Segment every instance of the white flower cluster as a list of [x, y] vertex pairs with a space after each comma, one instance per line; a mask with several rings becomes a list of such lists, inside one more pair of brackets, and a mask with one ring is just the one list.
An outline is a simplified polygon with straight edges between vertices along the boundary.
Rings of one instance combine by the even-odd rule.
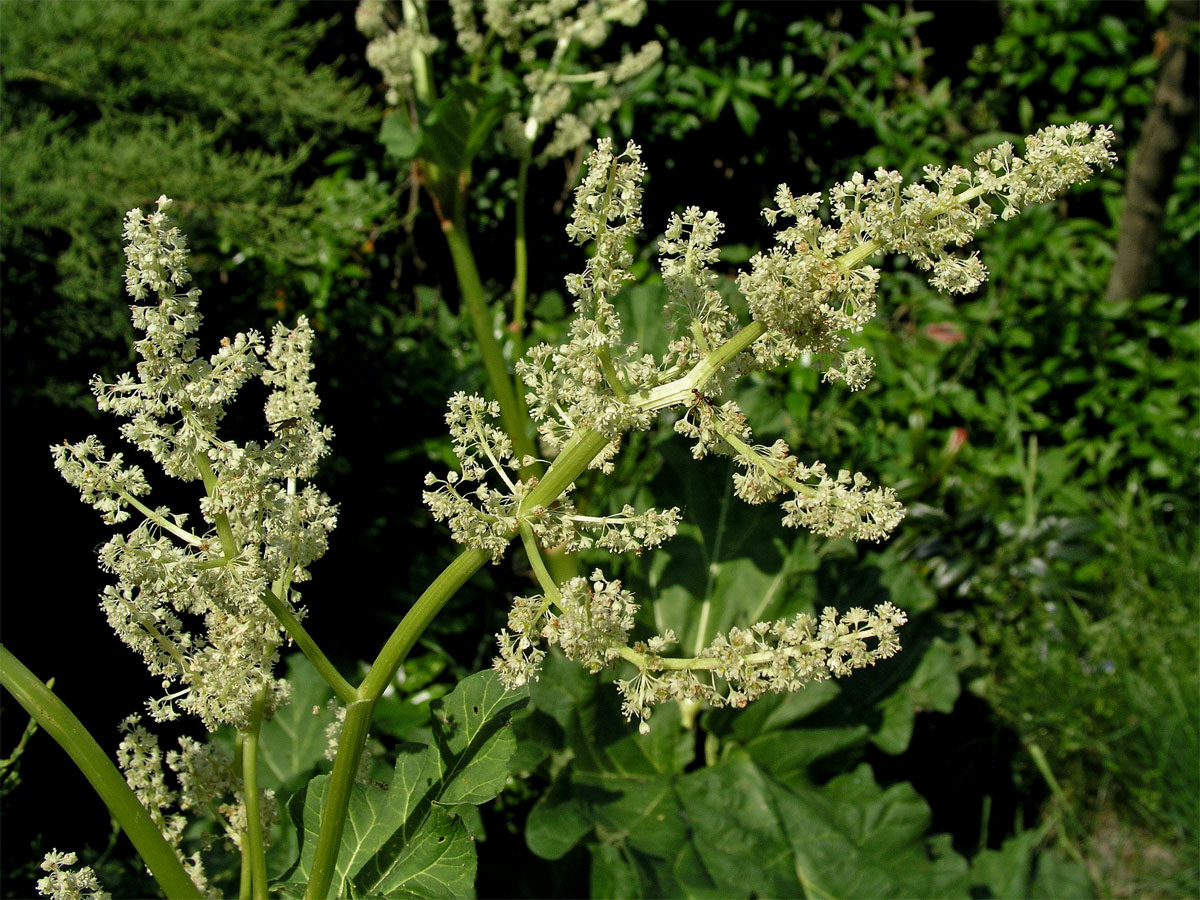
[[[858, 173], [829, 191], [830, 210], [838, 225], [826, 225], [815, 215], [821, 200], [819, 193], [795, 198], [786, 185], [779, 185], [774, 207], [762, 212], [772, 226], [781, 217], [795, 222], [777, 233], [777, 246], [751, 259], [751, 270], [738, 278], [754, 318], [767, 326], [768, 334], [755, 349], [764, 365], [812, 351], [829, 361], [843, 349], [845, 334], [857, 332], [873, 314], [878, 270], [864, 263], [877, 252], [905, 254], [922, 270], [931, 271], [930, 283], [939, 290], [961, 294], [978, 288], [988, 272], [976, 253], [963, 257], [951, 251], [968, 243], [997, 217], [983, 196], [992, 195], [1004, 205], [1000, 218], [1011, 218], [1028, 205], [1051, 199], [1113, 164], [1116, 156], [1108, 149], [1114, 138], [1110, 128], [1079, 123], [1045, 128], [1026, 139], [1026, 158], [1017, 157], [1008, 142], [976, 155], [976, 168], [926, 166], [923, 184], [906, 184], [899, 172], [880, 169], [869, 179]], [[859, 388], [870, 376], [869, 362], [861, 351], [852, 351], [830, 378]]]
[[[455, 541], [470, 547], [485, 550], [498, 562], [522, 522], [527, 522], [544, 546], [562, 545], [569, 551], [598, 547], [617, 552], [641, 552], [644, 548], [657, 546], [674, 534], [680, 511], [673, 509], [662, 512], [652, 509], [639, 514], [628, 504], [617, 514], [609, 516], [580, 516], [568, 497], [573, 485], [551, 506], [522, 509], [522, 502], [538, 480], [523, 481], [516, 476], [524, 461], [514, 458], [511, 441], [494, 423], [499, 416], [499, 404], [460, 391], [450, 398], [446, 417], [461, 470], [440, 479], [433, 473], [426, 474], [425, 485], [436, 489], [423, 492], [423, 498], [437, 521], [447, 521]], [[504, 486], [498, 489], [488, 484], [489, 473]]]
[[853, 540], [880, 540], [888, 536], [904, 517], [904, 509], [891, 488], [872, 487], [866, 475], [841, 470], [836, 478], [829, 477], [824, 463], [819, 462], [806, 466], [793, 457], [786, 443], [779, 439], [770, 446], [753, 445], [750, 426], [736, 402], [730, 401], [717, 405], [708, 397], [694, 390], [694, 399], [674, 425], [675, 431], [696, 441], [691, 454], [698, 460], [711, 452], [732, 456], [739, 469], [733, 476], [736, 495], [747, 503], [760, 504], [774, 499], [788, 491], [796, 495], [783, 503], [784, 526], [803, 527], [826, 537], [846, 537]]
[[497, 635], [500, 654], [494, 661], [493, 667], [506, 687], [518, 687], [536, 679], [545, 654], [540, 643], [560, 646], [566, 655], [594, 673], [615, 663], [628, 643], [628, 635], [639, 607], [631, 593], [623, 589], [620, 580], [608, 580], [600, 569], [595, 569], [589, 579], [579, 577], [571, 579], [558, 589], [560, 596], [552, 602], [541, 596], [516, 599], [508, 617], [508, 628]]
[[40, 868], [49, 874], [37, 881], [36, 887], [40, 895], [57, 900], [111, 900], [112, 895], [103, 890], [93, 869], [89, 865], [73, 871], [69, 868], [77, 865], [78, 857], [75, 852], [61, 852], [55, 849], [45, 854]]
[[[142, 726], [136, 714], [122, 722], [123, 738], [117, 749], [117, 760], [128, 784], [174, 851], [193, 882], [207, 897], [220, 897], [220, 892], [209, 887], [199, 852], [184, 857], [181, 845], [187, 823], [185, 811], [212, 817], [223, 826], [230, 849], [240, 850], [248, 827], [242, 781], [232, 753], [216, 743], [201, 743], [185, 736], [179, 738], [180, 749], [163, 755], [155, 735]], [[278, 807], [273, 790], [259, 790], [259, 805], [265, 842], [270, 840], [271, 826], [278, 821]], [[179, 784], [179, 790], [168, 788], [166, 781], [166, 767], [173, 772]]]
[[[894, 491], [844, 469], [832, 475], [823, 462], [800, 463], [783, 441], [759, 446], [737, 402], [720, 398], [737, 374], [809, 352], [824, 359], [827, 381], [842, 381], [855, 391], [870, 381], [874, 365], [863, 349], [844, 350], [847, 335], [859, 331], [874, 312], [878, 270], [864, 264], [876, 252], [905, 253], [933, 273], [933, 283], [954, 292], [978, 285], [983, 265], [949, 254], [995, 218], [981, 195], [998, 194], [1009, 217], [1026, 204], [1050, 198], [1112, 162], [1110, 129], [1079, 125], [1044, 130], [1028, 139], [1028, 157], [1020, 160], [1007, 144], [977, 156], [978, 170], [927, 168], [926, 179], [938, 189], [902, 184], [899, 174], [880, 170], [870, 182], [858, 175], [829, 192], [836, 228], [819, 219], [820, 194], [797, 197], [781, 185], [765, 216], [772, 225], [788, 219], [771, 251], [756, 255], [737, 280], [756, 322], [739, 331], [710, 271], [722, 226], [715, 214], [693, 207], [671, 218], [660, 249], [671, 341], [661, 363], [625, 341], [614, 297], [630, 278], [630, 242], [640, 227], [642, 163], [635, 144], [616, 157], [607, 139], [590, 155], [567, 233], [576, 242], [594, 242], [596, 250], [583, 273], [566, 279], [576, 307], [567, 344], [535, 347], [518, 367], [532, 415], [547, 446], [559, 448], [588, 428], [614, 440], [599, 458], [607, 465], [623, 430], [647, 427], [653, 412], [681, 408], [674, 430], [694, 440], [693, 457], [717, 453], [735, 458], [734, 492], [748, 503], [759, 504], [785, 495], [783, 524], [832, 537], [879, 541], [889, 535], [905, 515]], [[793, 691], [809, 681], [842, 674], [898, 652], [896, 633], [906, 616], [890, 604], [837, 616], [834, 611], [730, 631], [692, 659], [661, 658], [673, 634], [627, 645], [637, 606], [629, 594], [597, 571], [589, 584], [576, 578], [560, 590], [534, 561], [545, 595], [516, 600], [494, 665], [506, 684], [519, 685], [535, 677], [549, 643], [594, 671], [621, 658], [638, 668], [635, 677], [619, 683], [627, 715], [648, 719], [650, 705], [672, 698], [740, 706], [767, 691]], [[458, 515], [477, 532], [488, 531], [498, 554], [515, 533], [522, 487], [507, 494], [502, 506], [477, 509], [456, 496], [440, 498], [443, 518]], [[539, 537], [575, 548], [551, 514], [530, 521]], [[564, 504], [555, 514], [578, 521]], [[622, 540], [596, 543], [622, 550]]]
[[[686, 209], [683, 215], [673, 214], [659, 244], [660, 268], [668, 296], [665, 314], [672, 337], [665, 360], [664, 378], [690, 369], [714, 348], [728, 340], [740, 325], [716, 288], [717, 275], [708, 268], [720, 258], [716, 243], [724, 228], [714, 211], [703, 212], [694, 206]], [[722, 369], [720, 380], [707, 384], [705, 390], [720, 395], [724, 385], [737, 376], [736, 366]]]
[[618, 157], [613, 154], [611, 140], [605, 138], [589, 157], [585, 177], [576, 191], [573, 218], [566, 231], [579, 244], [595, 241], [595, 251], [583, 273], [567, 276], [566, 287], [575, 299], [569, 341], [555, 348], [542, 343], [530, 349], [526, 359], [517, 362], [517, 371], [527, 388], [526, 401], [543, 439], [551, 449], [561, 446], [578, 429], [593, 428], [615, 439], [626, 430], [649, 428], [654, 412], [629, 402], [629, 392], [660, 381], [659, 366], [652, 356], [642, 353], [636, 342], [626, 342], [613, 300], [621, 286], [633, 279], [627, 267], [633, 262], [627, 245], [641, 230], [641, 192], [645, 171], [639, 147], [631, 143]]
[[504, 686], [515, 688], [537, 679], [546, 652], [543, 646], [559, 646], [567, 657], [596, 673], [624, 659], [636, 668], [635, 675], [615, 682], [624, 700], [622, 710], [627, 718], [637, 717], [645, 734], [654, 705], [670, 701], [704, 701], [715, 707], [742, 707], [766, 693], [794, 692], [809, 683], [847, 674], [895, 655], [900, 648], [897, 630], [908, 620], [905, 614], [890, 603], [880, 604], [871, 612], [855, 607], [841, 616], [829, 606], [818, 619], [806, 614], [720, 634], [693, 658], [664, 658], [661, 653], [677, 639], [672, 631], [629, 645], [629, 638], [639, 607], [632, 594], [597, 568], [588, 579], [571, 578], [550, 598], [539, 596], [518, 598], [510, 611], [507, 628], [497, 636], [499, 654], [492, 663]]
[[858, 332], [875, 314], [874, 295], [879, 271], [869, 267], [850, 269], [838, 258], [855, 246], [850, 232], [825, 226], [816, 214], [822, 200], [819, 193], [794, 197], [787, 185], [780, 185], [775, 197], [775, 207], [763, 210], [763, 215], [772, 226], [781, 218], [795, 220], [793, 224], [778, 231], [776, 247], [752, 257], [750, 270], [739, 273], [738, 286], [748, 302], [752, 317], [767, 326], [767, 336], [754, 347], [761, 363], [768, 366], [796, 358], [806, 351], [828, 358], [842, 347], [845, 332]]
[[[500, 134], [521, 158], [531, 158], [535, 145], [546, 132], [551, 135], [538, 154], [539, 162], [564, 156], [589, 141], [596, 127], [610, 119], [625, 100], [620, 90], [661, 58], [662, 46], [654, 40], [637, 50], [623, 55], [618, 61], [589, 71], [578, 64], [578, 47], [595, 48], [606, 42], [614, 25], [636, 26], [645, 12], [645, 0], [485, 0], [451, 0], [450, 9], [458, 46], [479, 63], [486, 49], [498, 43], [506, 52], [517, 56], [516, 69], [525, 69], [520, 113], [509, 113]], [[369, 40], [366, 59], [383, 74], [389, 104], [402, 106], [414, 98], [414, 67], [437, 50], [441, 42], [427, 31], [425, 0], [413, 0], [404, 22], [398, 22], [383, 0], [361, 0], [356, 11], [356, 26]], [[550, 48], [547, 58], [538, 57], [542, 46]]]
[[879, 169], [869, 181], [860, 174], [830, 190], [831, 211], [857, 243], [873, 242], [881, 251], [907, 254], [921, 270], [932, 270], [931, 285], [948, 293], [965, 293], [976, 289], [986, 277], [986, 269], [976, 253], [964, 258], [950, 253], [949, 248], [964, 245], [997, 218], [982, 195], [993, 195], [1004, 205], [1000, 218], [1011, 219], [1030, 204], [1043, 202], [1090, 178], [1095, 168], [1109, 169], [1116, 157], [1108, 148], [1115, 137], [1109, 128], [1076, 123], [1045, 128], [1026, 139], [1027, 158], [1016, 157], [1008, 141], [975, 156], [976, 168], [925, 166], [924, 181], [934, 189], [921, 184], [904, 185], [900, 173]]
[[[127, 372], [111, 385], [97, 377], [92, 384], [100, 408], [130, 419], [120, 430], [125, 438], [149, 453], [172, 477], [205, 482], [199, 510], [206, 527], [197, 534], [187, 529], [187, 516], [141, 502], [150, 489], [141, 467], [125, 465], [122, 454], [109, 455], [96, 437], [51, 448], [57, 469], [110, 524], [126, 521], [136, 509], [141, 519], [129, 534], [117, 534], [99, 551], [101, 566], [117, 575], [117, 584], [106, 588], [100, 602], [119, 637], [141, 655], [152, 673], [162, 677], [164, 690], [180, 685], [172, 694], [149, 703], [156, 720], [172, 719], [182, 710], [199, 716], [210, 730], [222, 723], [241, 724], [261, 689], [280, 702], [283, 689], [271, 675], [283, 631], [261, 599], [270, 586], [286, 603], [300, 600], [289, 586], [308, 577], [307, 566], [325, 552], [337, 511], [324, 494], [300, 482], [311, 477], [332, 433], [313, 418], [319, 403], [310, 380], [312, 330], [303, 316], [292, 330], [276, 325], [268, 351], [256, 333], [223, 339], [217, 353], [207, 360], [197, 357], [198, 290], [175, 291], [189, 282], [183, 238], [164, 215], [172, 202], [163, 196], [152, 214], [131, 210], [125, 222], [128, 291], [139, 301], [156, 292], [158, 304], [132, 306], [134, 324], [146, 334], [135, 346], [141, 357], [136, 379]], [[216, 430], [240, 388], [255, 376], [271, 389], [265, 407], [267, 440], [241, 444], [219, 438]]]
[[366, 50], [366, 57], [369, 64], [381, 73], [387, 91], [386, 100], [391, 106], [406, 103], [412, 94], [415, 61], [436, 51], [440, 42], [421, 28], [389, 20], [389, 9], [383, 0], [361, 0], [355, 14], [356, 27], [369, 40]]
[[836, 609], [826, 606], [819, 620], [806, 613], [773, 622], [759, 622], [749, 628], [734, 628], [726, 635], [719, 635], [692, 659], [666, 659], [660, 655], [662, 647], [674, 641], [670, 634], [633, 647], [638, 670], [631, 678], [616, 681], [624, 701], [622, 709], [627, 718], [639, 717], [641, 732], [647, 732], [652, 705], [670, 701], [706, 702], [714, 707], [742, 707], [765, 694], [793, 692], [810, 683], [844, 675], [895, 655], [900, 649], [897, 629], [908, 621], [905, 613], [890, 603], [882, 603], [871, 612], [855, 607], [839, 617]]
[[[539, 162], [564, 156], [590, 141], [596, 127], [610, 119], [624, 101], [621, 89], [660, 59], [663, 47], [656, 41], [647, 42], [639, 50], [624, 54], [617, 62], [592, 70], [580, 70], [577, 47], [597, 48], [607, 41], [615, 23], [631, 27], [640, 21], [646, 9], [643, 0], [491, 0], [483, 4], [481, 22], [476, 18], [476, 0], [451, 0], [459, 46], [473, 56], [494, 36], [529, 69], [522, 79], [527, 95], [520, 113], [511, 113], [504, 122], [503, 135], [519, 156], [530, 156], [541, 135], [551, 134], [538, 155]], [[542, 46], [551, 48], [547, 59], [538, 55]]]

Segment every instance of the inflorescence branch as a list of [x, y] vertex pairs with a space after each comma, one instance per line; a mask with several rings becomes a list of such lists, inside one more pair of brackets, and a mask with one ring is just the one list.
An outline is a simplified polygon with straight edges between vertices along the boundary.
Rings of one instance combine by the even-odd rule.
[[[763, 217], [778, 228], [774, 247], [753, 257], [736, 279], [754, 321], [741, 328], [715, 287], [716, 240], [723, 229], [715, 213], [692, 208], [672, 217], [659, 247], [672, 338], [661, 360], [626, 339], [613, 299], [630, 276], [630, 239], [640, 230], [641, 152], [633, 143], [615, 155], [610, 139], [601, 140], [589, 159], [567, 231], [572, 240], [596, 246], [583, 272], [566, 279], [576, 307], [568, 341], [556, 347], [537, 345], [518, 364], [531, 414], [548, 451], [561, 450], [581, 434], [599, 433], [610, 440], [591, 464], [609, 472], [623, 432], [649, 428], [659, 410], [678, 409], [675, 430], [694, 441], [693, 457], [717, 453], [733, 457], [735, 493], [754, 505], [783, 496], [783, 524], [832, 537], [879, 541], [887, 537], [905, 515], [894, 491], [844, 469], [833, 476], [822, 462], [800, 463], [783, 441], [759, 446], [737, 402], [721, 398], [740, 374], [812, 355], [825, 369], [825, 380], [860, 390], [873, 375], [873, 362], [862, 349], [845, 350], [846, 340], [874, 316], [879, 270], [866, 263], [878, 253], [904, 254], [929, 273], [933, 287], [956, 294], [977, 288], [987, 273], [977, 254], [953, 253], [997, 218], [1008, 219], [1113, 165], [1111, 129], [1079, 123], [1047, 128], [1027, 138], [1025, 158], [1006, 143], [975, 156], [975, 168], [926, 166], [922, 184], [905, 184], [899, 173], [880, 169], [869, 179], [857, 173], [827, 195], [834, 225], [819, 218], [820, 194], [796, 196], [783, 184]], [[552, 590], [541, 576], [544, 594], [515, 600], [494, 667], [511, 687], [535, 678], [549, 644], [594, 672], [623, 660], [637, 669], [632, 678], [617, 681], [626, 715], [647, 721], [653, 704], [672, 699], [741, 706], [763, 693], [795, 690], [807, 682], [842, 674], [895, 654], [905, 614], [890, 604], [839, 614], [834, 610], [730, 630], [690, 659], [669, 659], [661, 653], [676, 640], [671, 632], [629, 644], [637, 604], [629, 592], [598, 570]], [[463, 472], [428, 477], [425, 498], [438, 520], [449, 520], [455, 539], [499, 557], [519, 530], [533, 561], [540, 545], [642, 551], [674, 534], [679, 510], [636, 512], [629, 507], [607, 517], [577, 516], [564, 494], [546, 506], [521, 503], [537, 482], [510, 481], [503, 470], [518, 468], [504, 438], [489, 424], [470, 427], [473, 443], [455, 441]], [[463, 417], [495, 417], [495, 409], [481, 399], [455, 395], [447, 417], [454, 435], [463, 431]], [[487, 456], [506, 489], [489, 488], [476, 459]], [[468, 492], [458, 488], [460, 480], [479, 484]]]

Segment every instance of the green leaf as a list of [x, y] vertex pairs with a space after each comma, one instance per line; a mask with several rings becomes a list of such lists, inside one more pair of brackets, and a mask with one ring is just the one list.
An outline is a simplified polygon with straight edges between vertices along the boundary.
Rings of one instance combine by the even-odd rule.
[[401, 164], [408, 162], [416, 157], [421, 143], [422, 132], [419, 126], [414, 126], [403, 113], [395, 113], [385, 118], [380, 129], [379, 139], [388, 154]]
[[[300, 652], [286, 658], [287, 678], [292, 687], [291, 703], [277, 712], [261, 729], [258, 777], [261, 788], [274, 790], [278, 793], [290, 793], [285, 786], [298, 787], [294, 782], [300, 776], [306, 776], [323, 760], [328, 741], [324, 730], [334, 718], [334, 711], [325, 708], [325, 704], [333, 693]], [[317, 715], [312, 714], [315, 707], [321, 709]]]
[[[335, 870], [339, 897], [470, 897], [473, 893], [476, 859], [471, 833], [452, 807], [461, 803], [477, 804], [492, 799], [502, 788], [516, 743], [508, 724], [512, 714], [527, 702], [524, 692], [505, 692], [493, 672], [481, 672], [464, 679], [452, 693], [433, 705], [434, 745], [400, 744], [393, 778], [387, 786], [355, 784]], [[301, 803], [289, 805], [302, 830], [300, 859], [295, 875], [306, 881], [310, 874], [328, 775], [311, 780]]]
[[472, 161], [484, 146], [507, 109], [507, 100], [504, 94], [488, 91], [481, 87], [464, 82], [454, 86], [447, 95], [439, 100], [422, 120], [420, 155], [448, 173], [456, 174], [469, 169]]
[[870, 731], [865, 724], [855, 726], [832, 728], [805, 728], [769, 732], [745, 745], [745, 750], [762, 769], [781, 782], [790, 785], [798, 779], [807, 779], [807, 768], [818, 760], [864, 744]]
[[753, 103], [744, 97], [734, 93], [731, 98], [731, 103], [735, 115], [744, 133], [749, 136], [753, 135], [761, 115]]
[[973, 896], [986, 896], [1019, 900], [1037, 897], [1092, 897], [1092, 891], [1086, 870], [1077, 863], [1060, 861], [1049, 853], [1039, 853], [1038, 848], [1042, 839], [1036, 829], [1017, 833], [1006, 840], [999, 850], [982, 850], [971, 862], [970, 878]]
[[719, 896], [936, 897], [965, 895], [966, 865], [942, 840], [926, 841], [930, 809], [907, 783], [880, 790], [866, 765], [821, 787], [786, 788], [769, 777], [748, 758], [735, 758], [678, 779], [678, 795], [692, 829], [690, 840]]
[[916, 712], [926, 710], [950, 713], [960, 693], [960, 683], [951, 649], [942, 639], [936, 637], [924, 651], [915, 670], [906, 682], [879, 704], [884, 719], [878, 731], [872, 735], [872, 742], [886, 753], [897, 754], [904, 752], [911, 739]]
[[541, 797], [530, 812], [525, 828], [526, 841], [530, 849], [537, 855], [545, 859], [553, 860], [561, 858], [586, 834], [591, 830], [594, 824], [583, 801], [572, 791], [566, 782], [555, 782]]

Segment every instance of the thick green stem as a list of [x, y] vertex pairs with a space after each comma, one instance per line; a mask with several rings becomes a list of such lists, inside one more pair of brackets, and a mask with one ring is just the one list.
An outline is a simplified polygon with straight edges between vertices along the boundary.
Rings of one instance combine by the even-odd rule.
[[[525, 318], [528, 293], [528, 254], [526, 230], [526, 208], [528, 173], [531, 158], [526, 152], [519, 161], [517, 190], [515, 210], [514, 262], [515, 266], [513, 286], [513, 312], [511, 326], [513, 345], [513, 359], [520, 359], [524, 353], [523, 345], [526, 323]], [[514, 385], [522, 412], [526, 413], [521, 385], [518, 380]]]
[[742, 329], [727, 341], [705, 356], [686, 374], [672, 381], [633, 394], [630, 398], [632, 402], [645, 409], [664, 409], [689, 400], [692, 390], [698, 390], [722, 368], [766, 333], [766, 327], [760, 322], [754, 321]]
[[243, 860], [248, 860], [251, 877], [251, 896], [256, 900], [265, 900], [269, 897], [257, 774], [259, 732], [261, 727], [263, 709], [266, 697], [264, 691], [260, 691], [252, 707], [251, 719], [246, 729], [241, 732], [242, 742], [242, 763], [243, 795], [246, 813], [246, 831], [243, 836], [242, 854]]
[[[433, 93], [431, 64], [427, 54], [419, 48], [419, 42], [413, 41], [410, 56], [413, 77], [413, 90], [415, 98], [426, 106], [432, 105], [434, 98]], [[425, 11], [425, 4], [415, 0], [401, 0], [402, 13], [406, 26], [415, 33], [426, 36], [430, 33]]]
[[201, 893], [191, 881], [175, 853], [108, 756], [74, 714], [26, 667], [6, 648], [0, 645], [0, 682], [49, 735], [65, 750], [107, 806], [113, 818], [126, 833], [167, 898], [201, 898]]
[[373, 703], [382, 695], [413, 646], [436, 615], [457, 590], [491, 557], [488, 551], [477, 549], [467, 549], [462, 552], [428, 587], [398, 625], [376, 658], [358, 690], [359, 699], [368, 699]]
[[602, 346], [595, 352], [601, 365], [607, 384], [617, 398], [623, 402], [628, 400], [628, 394], [623, 385], [612, 361], [611, 354], [607, 346]]
[[453, 221], [444, 220], [442, 226], [451, 254], [463, 301], [467, 308], [474, 335], [477, 342], [492, 391], [500, 405], [502, 424], [511, 439], [518, 458], [537, 455], [531, 436], [531, 423], [518, 404], [516, 392], [499, 344], [492, 330], [492, 324], [485, 293], [468, 239], [464, 230]]
[[[352, 787], [374, 706], [425, 629], [448, 600], [490, 557], [488, 551], [467, 548], [429, 586], [399, 624], [375, 660], [357, 692], [358, 700], [348, 706], [331, 777], [322, 809], [321, 822], [310, 881], [306, 893], [308, 900], [323, 900], [328, 894], [333, 878]], [[583, 431], [571, 439], [542, 479], [524, 499], [522, 510], [550, 504], [587, 469], [588, 465], [609, 443], [609, 439], [596, 431]]]
[[363, 699], [348, 705], [339, 741], [338, 751], [326, 789], [318, 838], [310, 878], [305, 895], [308, 900], [323, 900], [328, 896], [334, 875], [349, 803], [367, 736], [375, 701]]
[[[251, 900], [253, 888], [253, 873], [249, 853], [242, 852], [240, 856], [240, 863], [238, 896], [239, 900]], [[236, 733], [233, 765], [234, 771], [242, 771], [244, 764], [244, 752], [245, 734], [240, 731]], [[229, 824], [229, 833], [233, 834], [233, 828]]]
[[198, 547], [203, 543], [203, 539], [178, 526], [141, 502], [135, 497], [124, 491], [120, 491], [121, 498], [140, 512], [143, 516], [157, 525], [190, 545]]

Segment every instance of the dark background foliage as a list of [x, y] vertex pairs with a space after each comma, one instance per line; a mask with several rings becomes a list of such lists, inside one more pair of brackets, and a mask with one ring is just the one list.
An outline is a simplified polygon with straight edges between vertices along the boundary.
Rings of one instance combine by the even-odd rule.
[[[911, 513], [885, 550], [801, 540], [760, 565], [786, 569], [795, 596], [845, 607], [888, 595], [914, 612], [911, 643], [892, 669], [849, 682], [838, 702], [803, 710], [802, 730], [724, 713], [704, 716], [695, 747], [660, 764], [674, 778], [706, 767], [705, 735], [758, 761], [826, 735], [828, 746], [801, 765], [808, 784], [869, 802], [856, 773], [864, 762], [883, 789], [914, 788], [945, 848], [975, 859], [975, 882], [1002, 896], [986, 867], [1026, 866], [1022, 891], [1044, 891], [1073, 859], [1090, 890], [1113, 896], [1194, 896], [1197, 883], [1197, 424], [1198, 158], [1194, 118], [1168, 183], [1150, 281], [1137, 297], [1106, 298], [1130, 159], [1153, 105], [1166, 45], [1167, 7], [1127, 3], [654, 4], [639, 27], [617, 37], [632, 47], [656, 37], [666, 52], [610, 126], [645, 147], [647, 248], [672, 211], [694, 204], [720, 211], [729, 273], [770, 238], [758, 214], [781, 180], [804, 192], [880, 164], [915, 177], [926, 162], [966, 162], [980, 148], [1051, 122], [1111, 122], [1121, 139], [1119, 169], [1056, 203], [996, 227], [977, 244], [993, 276], [980, 294], [951, 303], [898, 262], [887, 261], [878, 319], [861, 339], [879, 360], [876, 381], [856, 396], [822, 386], [807, 367], [756, 380], [742, 399], [761, 439], [783, 435], [801, 455], [867, 471], [899, 489]], [[347, 4], [7, 3], [0, 8], [2, 271], [4, 641], [41, 677], [51, 677], [104, 746], [116, 745], [116, 723], [159, 688], [113, 640], [91, 598], [104, 582], [89, 552], [107, 533], [51, 470], [46, 446], [97, 431], [112, 446], [116, 430], [94, 412], [84, 386], [95, 371], [112, 377], [132, 365], [119, 225], [125, 209], [172, 195], [204, 299], [204, 341], [308, 313], [319, 330], [317, 369], [325, 419], [338, 434], [320, 483], [341, 505], [341, 524], [305, 595], [309, 627], [349, 673], [454, 553], [418, 502], [422, 475], [448, 458], [441, 411], [450, 391], [483, 383], [437, 224], [377, 139], [383, 101]], [[550, 859], [546, 798], [579, 795], [580, 752], [565, 704], [538, 692], [522, 745], [531, 774], [484, 813], [488, 839], [480, 844], [480, 896], [620, 894], [622, 872], [654, 873], [651, 851], [588, 819], [591, 836]], [[4, 895], [28, 896], [32, 867], [48, 847], [104, 849], [108, 817], [42, 734], [21, 760], [22, 785], [5, 796]], [[413, 683], [438, 689], [487, 664], [509, 598], [529, 583], [519, 561], [483, 571], [435, 622]], [[541, 339], [562, 333], [562, 276], [582, 265], [562, 231], [578, 159], [530, 172], [532, 332]], [[471, 235], [489, 288], [502, 300], [510, 282], [515, 165], [492, 147], [475, 163]], [[622, 490], [673, 505], [689, 486], [671, 481], [680, 454], [662, 433], [638, 438], [618, 473]], [[578, 703], [612, 713], [612, 688], [555, 669]], [[624, 725], [613, 715], [580, 736], [623, 747]], [[4, 697], [3, 755], [15, 747], [25, 720]], [[250, 437], [258, 426], [253, 402], [230, 418], [232, 433]], [[108, 858], [111, 877], [136, 878], [119, 843]], [[668, 569], [687, 571], [686, 543], [662, 556]], [[384, 728], [384, 744], [422, 727], [420, 719]], [[651, 249], [637, 263], [655, 297]], [[67, 821], [50, 795], [78, 795]], [[630, 564], [624, 577], [650, 584], [657, 574]], [[773, 515], [745, 521], [772, 534]], [[665, 882], [642, 882], [642, 891], [671, 893]]]

